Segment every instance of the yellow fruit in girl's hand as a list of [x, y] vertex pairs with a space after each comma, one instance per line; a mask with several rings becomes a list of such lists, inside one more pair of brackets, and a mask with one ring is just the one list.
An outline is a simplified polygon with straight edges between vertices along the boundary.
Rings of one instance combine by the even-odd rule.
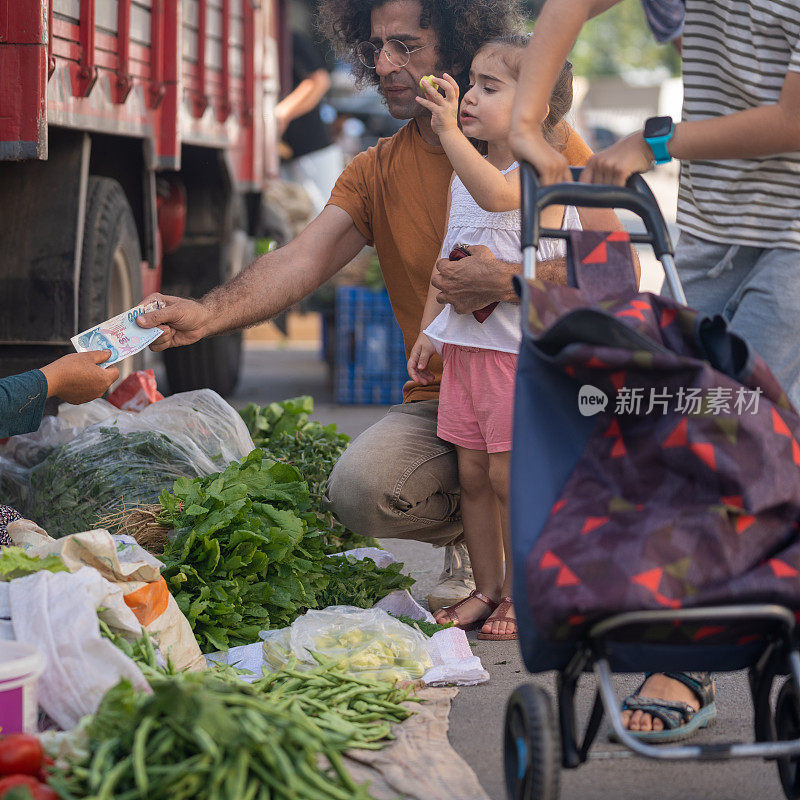
[[432, 90], [436, 91], [438, 87], [437, 86], [434, 81], [435, 77], [434, 75], [428, 75], [422, 77], [420, 81], [420, 87], [424, 92], [426, 86], [431, 88]]

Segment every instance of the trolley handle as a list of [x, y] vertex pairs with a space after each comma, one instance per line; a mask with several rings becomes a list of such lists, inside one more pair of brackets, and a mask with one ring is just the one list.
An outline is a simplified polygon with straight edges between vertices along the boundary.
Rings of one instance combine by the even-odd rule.
[[634, 213], [643, 220], [647, 233], [630, 235], [631, 242], [651, 245], [657, 257], [661, 260], [666, 256], [674, 256], [674, 250], [666, 223], [649, 186], [639, 174], [634, 174], [628, 179], [626, 187], [579, 183], [582, 167], [571, 167], [573, 183], [562, 183], [541, 187], [534, 167], [529, 162], [521, 162], [520, 167], [521, 178], [522, 218], [521, 245], [524, 252], [528, 247], [538, 248], [540, 237], [566, 239], [570, 233], [562, 229], [540, 228], [541, 212], [549, 205], [568, 205], [607, 208], [623, 208]]

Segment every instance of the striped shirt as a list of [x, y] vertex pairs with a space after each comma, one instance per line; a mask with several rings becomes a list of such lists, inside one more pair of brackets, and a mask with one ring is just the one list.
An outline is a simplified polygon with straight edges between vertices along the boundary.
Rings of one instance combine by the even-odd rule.
[[[689, 121], [726, 115], [760, 106], [777, 104], [787, 71], [800, 72], [800, 0], [687, 0], [683, 40], [684, 120]], [[725, 160], [698, 160], [682, 162], [678, 210], [678, 227], [706, 241], [761, 247], [800, 249], [800, 150], [773, 156]]]

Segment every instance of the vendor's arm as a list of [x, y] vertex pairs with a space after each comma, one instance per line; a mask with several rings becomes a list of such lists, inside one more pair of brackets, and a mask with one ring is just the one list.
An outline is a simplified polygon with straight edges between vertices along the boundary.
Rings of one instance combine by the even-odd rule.
[[417, 101], [432, 113], [432, 129], [436, 132], [452, 166], [473, 199], [485, 210], [495, 212], [514, 210], [520, 207], [519, 173], [515, 170], [505, 175], [486, 160], [458, 127], [458, 108], [459, 88], [454, 79], [446, 73], [440, 78], [431, 75], [430, 79], [445, 92], [443, 96], [425, 80], [421, 84], [426, 94], [425, 98], [417, 97]]
[[586, 21], [617, 4], [620, 0], [548, 0], [537, 20], [532, 38], [523, 56], [513, 112], [509, 142], [517, 160], [531, 162], [538, 171], [542, 185], [572, 180], [566, 159], [547, 142], [542, 132], [541, 121], [545, 118], [548, 102], [558, 75]]
[[512, 285], [512, 277], [521, 271], [521, 264], [499, 260], [487, 246], [472, 244], [469, 248], [470, 255], [454, 262], [443, 258], [437, 262], [431, 282], [432, 286], [437, 290], [436, 299], [439, 304], [451, 303], [456, 313], [465, 314], [481, 308], [493, 302], [516, 302], [517, 298]]
[[146, 328], [161, 327], [165, 332], [150, 348], [155, 351], [190, 344], [203, 338], [246, 327], [270, 319], [312, 292], [358, 254], [368, 240], [356, 226], [350, 213], [330, 203], [298, 236], [285, 246], [261, 257], [228, 283], [211, 291], [199, 301], [156, 294], [147, 299], [160, 299], [166, 306], [137, 318], [137, 323]]
[[[714, 118], [677, 123], [668, 146], [669, 155], [678, 160], [701, 160], [751, 158], [800, 151], [800, 72], [789, 72], [784, 81], [779, 101], [775, 104], [753, 108]], [[640, 131], [621, 140], [608, 149], [596, 154], [589, 162], [582, 179], [590, 182], [623, 185], [631, 174], [648, 170], [653, 163], [653, 153]]]

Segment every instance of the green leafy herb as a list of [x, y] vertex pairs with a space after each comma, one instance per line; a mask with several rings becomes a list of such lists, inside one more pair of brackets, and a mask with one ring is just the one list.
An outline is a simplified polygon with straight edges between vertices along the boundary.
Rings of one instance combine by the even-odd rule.
[[354, 557], [339, 556], [330, 556], [324, 566], [327, 581], [318, 601], [320, 608], [336, 605], [350, 605], [362, 608], [370, 608], [392, 591], [411, 588], [415, 580], [401, 573], [403, 563], [393, 563], [384, 568], [379, 568], [372, 559], [366, 558], [357, 561]]
[[193, 628], [204, 653], [255, 641], [260, 630], [286, 626], [306, 609], [314, 607], [324, 582], [323, 568], [324, 551], [321, 533], [313, 527], [314, 515], [307, 512], [308, 489], [299, 472], [291, 466], [273, 461], [258, 448], [238, 463], [231, 464], [224, 472], [195, 480], [178, 479], [172, 493], [162, 492], [160, 523], [179, 532], [176, 538], [168, 542], [161, 560], [166, 564], [162, 575]]
[[0, 550], [0, 581], [10, 581], [43, 570], [54, 572], [68, 571], [61, 558], [55, 555], [43, 557], [29, 556], [21, 547], [5, 547]]
[[422, 620], [417, 620], [405, 615], [391, 615], [403, 622], [418, 630], [425, 636], [430, 637], [440, 631], [454, 626], [454, 622], [449, 622], [444, 624], [432, 623]]
[[165, 434], [150, 431], [124, 434], [115, 428], [102, 427], [87, 432], [56, 450], [33, 470], [26, 514], [56, 538], [95, 528], [100, 518], [129, 507], [155, 503], [161, 491], [171, 485], [179, 476], [193, 476], [198, 473], [189, 454]]
[[266, 450], [271, 457], [296, 467], [308, 483], [311, 511], [318, 516], [317, 526], [323, 533], [327, 552], [339, 552], [360, 547], [381, 545], [373, 538], [361, 536], [345, 529], [325, 507], [322, 502], [326, 484], [333, 467], [348, 445], [350, 437], [337, 431], [335, 424], [323, 425], [309, 417], [313, 412], [313, 399], [308, 395], [277, 402], [264, 407], [251, 403], [240, 412], [256, 445]]

